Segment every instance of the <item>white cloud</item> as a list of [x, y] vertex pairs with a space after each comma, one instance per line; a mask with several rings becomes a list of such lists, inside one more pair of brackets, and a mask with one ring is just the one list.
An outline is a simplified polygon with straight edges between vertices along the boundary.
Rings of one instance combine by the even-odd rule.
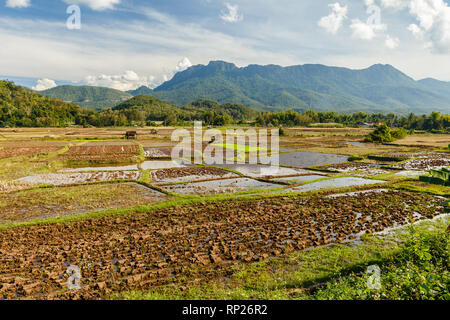
[[84, 5], [88, 6], [92, 9], [95, 10], [100, 11], [108, 9], [114, 9], [114, 6], [120, 3], [122, 1], [120, 0], [64, 0], [65, 3], [70, 4]]
[[385, 46], [390, 49], [394, 49], [398, 47], [399, 45], [399, 39], [397, 38], [392, 37], [389, 35], [388, 34], [385, 40]]
[[371, 40], [377, 36], [377, 32], [381, 32], [386, 30], [388, 27], [384, 24], [371, 24], [365, 23], [358, 19], [353, 19], [351, 24], [350, 27], [352, 30], [352, 36], [359, 39], [366, 40]]
[[407, 29], [418, 39], [423, 39], [423, 31], [418, 25], [414, 24], [410, 24]]
[[419, 26], [415, 25], [414, 28], [411, 24], [408, 29], [416, 36], [423, 36], [430, 43], [430, 47], [433, 51], [441, 53], [450, 53], [450, 8], [447, 3], [442, 0], [410, 0], [409, 8], [411, 14], [419, 21]]
[[180, 72], [185, 70], [192, 66], [192, 64], [188, 58], [186, 57], [185, 57], [178, 63], [175, 69], [176, 72]]
[[150, 88], [154, 88], [171, 79], [175, 73], [183, 71], [192, 66], [192, 62], [186, 57], [179, 61], [174, 69], [157, 77], [153, 76], [139, 76], [135, 71], [127, 71], [120, 75], [110, 75], [88, 76], [83, 80], [89, 85], [107, 87], [123, 91], [133, 90], [145, 85]]
[[6, 2], [6, 6], [8, 7], [15, 8], [21, 8], [30, 6], [30, 0], [7, 0]]
[[381, 3], [384, 8], [401, 9], [405, 8], [408, 4], [408, 0], [381, 0]]
[[87, 76], [84, 81], [89, 85], [107, 87], [123, 91], [132, 90], [142, 86], [146, 86], [150, 87], [155, 79], [153, 76], [146, 77], [144, 76], [139, 76], [136, 72], [132, 71], [127, 71], [120, 75], [111, 75]]
[[36, 85], [32, 87], [32, 89], [37, 91], [41, 91], [53, 88], [57, 86], [57, 85], [54, 80], [53, 80], [45, 78], [43, 79], [41, 79], [37, 80], [37, 84]]
[[348, 9], [347, 6], [342, 6], [338, 3], [333, 3], [335, 4], [329, 4], [329, 8], [330, 6], [332, 8], [332, 12], [327, 16], [323, 17], [318, 21], [318, 25], [323, 28], [329, 33], [334, 34], [336, 34], [341, 27], [343, 22], [346, 17]]
[[243, 20], [243, 15], [238, 13], [239, 7], [238, 5], [233, 5], [229, 3], [225, 3], [225, 4], [227, 8], [227, 12], [223, 12], [222, 10], [222, 13], [220, 17], [223, 20], [227, 22], [234, 23], [238, 22]]

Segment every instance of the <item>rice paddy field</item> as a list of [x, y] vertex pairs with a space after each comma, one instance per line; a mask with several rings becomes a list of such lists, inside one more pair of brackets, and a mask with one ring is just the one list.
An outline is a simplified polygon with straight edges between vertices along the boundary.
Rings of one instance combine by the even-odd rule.
[[[272, 151], [270, 147], [224, 146], [234, 152], [234, 159], [224, 155], [224, 160], [244, 160], [252, 153], [264, 151], [279, 157], [280, 167], [261, 163], [191, 164], [170, 158], [176, 143], [171, 141], [172, 128], [68, 128], [64, 129], [0, 129], [0, 299], [286, 299], [305, 299], [330, 297], [334, 294], [333, 283], [347, 280], [346, 274], [358, 272], [375, 261], [380, 263], [397, 253], [404, 240], [406, 230], [413, 225], [427, 233], [445, 232], [450, 220], [444, 202], [450, 199], [450, 187], [420, 181], [419, 177], [450, 166], [450, 135], [414, 135], [394, 144], [380, 145], [362, 142], [370, 129], [336, 128], [288, 128], [280, 139], [280, 150]], [[67, 269], [72, 266], [79, 268], [80, 286], [75, 289], [69, 285], [73, 276]], [[128, 130], [138, 131], [138, 140], [125, 140], [123, 134]], [[222, 145], [201, 140], [202, 149]], [[369, 295], [373, 300], [383, 296]]]

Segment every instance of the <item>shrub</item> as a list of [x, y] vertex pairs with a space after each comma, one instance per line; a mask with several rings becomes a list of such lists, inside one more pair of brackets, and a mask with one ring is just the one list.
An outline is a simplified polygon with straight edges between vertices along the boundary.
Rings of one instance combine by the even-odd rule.
[[395, 141], [396, 140], [405, 138], [409, 133], [406, 129], [402, 128], [395, 129], [391, 130], [386, 124], [382, 124], [375, 129], [375, 131], [368, 135], [365, 139], [366, 142], [382, 143], [386, 143]]
[[365, 273], [352, 273], [347, 276], [342, 275], [333, 281], [327, 283], [326, 287], [318, 290], [313, 297], [317, 299], [379, 299], [402, 300], [450, 300], [450, 276], [449, 272], [450, 250], [450, 234], [444, 231], [437, 234], [427, 234], [418, 232], [411, 226], [411, 232], [408, 240], [400, 249], [399, 253], [379, 264], [381, 271], [381, 290], [374, 290], [367, 287], [367, 280], [370, 275]]

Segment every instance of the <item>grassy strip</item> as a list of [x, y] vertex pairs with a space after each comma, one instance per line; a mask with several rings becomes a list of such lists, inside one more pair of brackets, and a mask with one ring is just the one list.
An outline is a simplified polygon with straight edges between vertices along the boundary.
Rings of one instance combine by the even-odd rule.
[[419, 180], [412, 180], [408, 181], [402, 181], [394, 183], [392, 186], [394, 189], [413, 192], [430, 194], [431, 195], [436, 195], [446, 197], [450, 197], [450, 188], [444, 186], [431, 184], [423, 183], [425, 185], [419, 185]]

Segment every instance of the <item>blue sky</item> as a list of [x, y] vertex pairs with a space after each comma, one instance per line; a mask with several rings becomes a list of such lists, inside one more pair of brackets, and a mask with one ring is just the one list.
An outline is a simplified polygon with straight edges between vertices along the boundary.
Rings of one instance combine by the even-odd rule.
[[[23, 85], [40, 89], [68, 83], [99, 85], [128, 90], [143, 85], [153, 87], [171, 78], [175, 72], [183, 70], [193, 64], [206, 64], [211, 60], [224, 60], [240, 66], [251, 64], [269, 64], [290, 65], [317, 63], [354, 68], [365, 68], [376, 63], [391, 64], [415, 78], [432, 77], [450, 82], [450, 0], [209, 0], [0, 0], [0, 75]], [[66, 23], [70, 15], [65, 12], [70, 5], [78, 5], [81, 13], [81, 29], [69, 30]]]

